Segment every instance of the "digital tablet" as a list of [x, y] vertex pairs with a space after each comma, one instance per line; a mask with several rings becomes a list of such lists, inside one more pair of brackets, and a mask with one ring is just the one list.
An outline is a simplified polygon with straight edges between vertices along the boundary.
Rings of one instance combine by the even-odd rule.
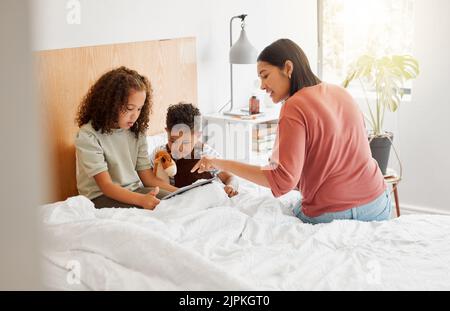
[[214, 178], [198, 181], [190, 185], [180, 188], [174, 192], [171, 193], [160, 199], [163, 200], [169, 199], [175, 196], [197, 187], [202, 186], [206, 184], [212, 183], [213, 181], [217, 179], [217, 177], [212, 177]]

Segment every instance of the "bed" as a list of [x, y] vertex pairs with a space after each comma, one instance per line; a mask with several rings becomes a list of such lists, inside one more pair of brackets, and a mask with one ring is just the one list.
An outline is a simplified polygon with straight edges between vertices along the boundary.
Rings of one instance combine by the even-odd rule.
[[[85, 90], [98, 74], [114, 66], [124, 64], [157, 78], [152, 80], [155, 90], [155, 108], [151, 117], [153, 126], [149, 132], [149, 149], [164, 141], [164, 136], [156, 135], [163, 130], [162, 115], [169, 103], [180, 100], [196, 101], [195, 38], [183, 38], [174, 40], [125, 44], [39, 52], [37, 56], [42, 103], [48, 116], [48, 138], [54, 181], [48, 202], [38, 207], [38, 212], [43, 236], [42, 263], [43, 278], [47, 288], [58, 290], [450, 290], [450, 217], [435, 215], [409, 215], [383, 222], [336, 221], [330, 224], [316, 225], [305, 224], [292, 215], [292, 209], [300, 199], [299, 192], [291, 192], [276, 200], [268, 190], [240, 179], [239, 196], [228, 198], [219, 183], [215, 182], [195, 189], [160, 203], [154, 211], [138, 209], [95, 209], [91, 201], [76, 193], [73, 139], [76, 129], [73, 123], [75, 108]], [[172, 63], [172, 68], [160, 64]], [[174, 89], [169, 85], [180, 85]]]
[[[450, 289], [450, 246], [448, 234], [450, 230], [450, 217], [415, 215], [405, 216], [385, 222], [366, 223], [354, 221], [341, 221], [315, 226], [303, 223], [292, 215], [292, 207], [299, 198], [293, 192], [277, 200], [268, 191], [241, 181], [241, 193], [230, 200], [218, 183], [200, 187], [166, 201], [162, 201], [154, 211], [135, 209], [95, 209], [91, 201], [81, 196], [72, 197], [65, 201], [42, 206], [40, 210], [46, 241], [52, 246], [43, 252], [46, 264], [47, 287], [57, 289], [122, 290], [446, 290]], [[78, 282], [67, 283], [69, 277], [78, 278]], [[75, 261], [78, 269], [72, 269]]]

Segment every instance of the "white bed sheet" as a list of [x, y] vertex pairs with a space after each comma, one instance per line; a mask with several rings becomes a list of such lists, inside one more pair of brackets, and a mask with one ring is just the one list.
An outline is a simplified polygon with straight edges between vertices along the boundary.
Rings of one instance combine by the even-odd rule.
[[[303, 223], [292, 215], [292, 207], [299, 197], [293, 192], [279, 200], [274, 198], [269, 191], [246, 183], [241, 187], [239, 195], [229, 200], [217, 182], [162, 202], [155, 211], [135, 209], [95, 209], [89, 200], [81, 196], [69, 198], [65, 201], [40, 207], [40, 214], [47, 245], [42, 254], [49, 263], [44, 269], [44, 276], [48, 287], [54, 289], [72, 289], [113, 290], [406, 290], [450, 290], [450, 216], [409, 215], [385, 222], [366, 223], [354, 221], [336, 221], [330, 224], [312, 226]], [[52, 269], [66, 270], [69, 262], [79, 263], [80, 284], [67, 284], [67, 273], [55, 273]]]

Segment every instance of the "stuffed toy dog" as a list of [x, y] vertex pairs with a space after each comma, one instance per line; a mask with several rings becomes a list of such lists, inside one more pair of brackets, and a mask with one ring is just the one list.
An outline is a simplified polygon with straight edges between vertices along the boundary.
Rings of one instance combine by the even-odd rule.
[[168, 183], [170, 183], [170, 181], [169, 177], [173, 177], [176, 175], [177, 171], [177, 167], [175, 162], [167, 151], [161, 150], [162, 151], [158, 151], [155, 155], [153, 173], [159, 178]]

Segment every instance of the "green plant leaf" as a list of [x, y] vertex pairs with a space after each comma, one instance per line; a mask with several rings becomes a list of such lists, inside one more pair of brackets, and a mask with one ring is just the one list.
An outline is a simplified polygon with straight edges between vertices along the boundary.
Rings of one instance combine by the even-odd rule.
[[[348, 87], [354, 79], [358, 79], [368, 84], [370, 88], [375, 90], [377, 97], [374, 109], [369, 108], [371, 114], [373, 131], [377, 133], [383, 132], [383, 123], [385, 108], [393, 112], [397, 111], [404, 95], [403, 88], [404, 83], [409, 80], [414, 79], [419, 75], [420, 71], [418, 60], [409, 55], [402, 55], [384, 56], [380, 58], [376, 58], [370, 55], [361, 55], [350, 67], [346, 77], [343, 83], [343, 87]], [[369, 106], [369, 102], [366, 94], [366, 100]], [[361, 81], [364, 92], [365, 90], [363, 83]], [[376, 115], [372, 115], [373, 110]]]

